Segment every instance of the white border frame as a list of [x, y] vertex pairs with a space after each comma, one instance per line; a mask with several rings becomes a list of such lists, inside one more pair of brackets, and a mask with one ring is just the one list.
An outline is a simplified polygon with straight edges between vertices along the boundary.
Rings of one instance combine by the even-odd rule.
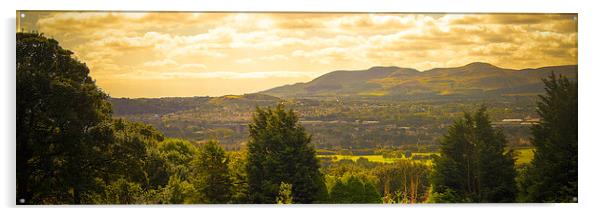
[[[357, 215], [425, 215], [461, 214], [466, 215], [533, 215], [550, 214], [554, 215], [595, 214], [601, 212], [599, 201], [602, 194], [599, 186], [602, 182], [599, 166], [601, 147], [598, 125], [601, 121], [599, 95], [602, 91], [602, 71], [596, 63], [600, 58], [600, 29], [599, 24], [601, 9], [596, 1], [540, 0], [489, 0], [485, 1], [465, 0], [421, 0], [417, 1], [403, 0], [373, 0], [369, 1], [349, 0], [314, 0], [292, 1], [264, 0], [224, 0], [220, 1], [170, 0], [159, 1], [143, 0], [129, 0], [125, 1], [113, 0], [96, 1], [84, 0], [23, 0], [19, 2], [2, 2], [2, 10], [3, 49], [0, 59], [4, 68], [3, 76], [0, 80], [0, 88], [2, 93], [0, 109], [1, 113], [0, 136], [3, 140], [2, 147], [0, 187], [3, 195], [0, 199], [3, 214], [15, 215], [32, 214], [45, 215], [49, 214], [74, 215], [88, 214], [95, 215], [117, 214], [166, 215], [195, 214], [199, 215], [218, 214], [270, 214], [303, 215], [311, 214], [330, 215], [352, 214]], [[207, 205], [165, 206], [96, 206], [41, 206], [25, 207], [15, 206], [15, 88], [15, 22], [16, 10], [105, 10], [128, 11], [235, 11], [362, 12], [398, 12], [497, 13], [578, 13], [579, 73], [579, 150], [579, 204], [509, 204], [401, 205], [307, 205], [286, 206], [256, 205]]]

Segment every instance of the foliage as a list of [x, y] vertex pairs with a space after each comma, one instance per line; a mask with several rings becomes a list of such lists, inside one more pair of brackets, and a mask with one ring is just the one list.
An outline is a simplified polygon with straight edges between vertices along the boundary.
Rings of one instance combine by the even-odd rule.
[[440, 194], [453, 194], [462, 202], [515, 202], [516, 191], [513, 152], [505, 152], [506, 139], [501, 130], [496, 130], [492, 127], [485, 107], [481, 107], [474, 115], [466, 113], [464, 118], [456, 121], [441, 142], [441, 157], [435, 157], [432, 178], [433, 192]]
[[249, 203], [249, 186], [247, 180], [247, 157], [246, 159], [247, 153], [243, 151], [236, 152], [228, 152], [229, 161], [228, 166], [229, 172], [231, 176], [232, 180], [232, 192], [231, 203]]
[[109, 185], [104, 189], [104, 195], [100, 203], [111, 204], [137, 204], [144, 202], [144, 198], [143, 191], [140, 185], [134, 182], [129, 182], [125, 179], [122, 178]]
[[194, 163], [195, 164], [196, 182], [196, 189], [200, 195], [202, 203], [225, 203], [229, 202], [232, 195], [232, 181], [229, 170], [228, 163], [229, 163], [228, 158], [224, 150], [220, 147], [216, 141], [210, 141], [202, 145], [200, 152]]
[[404, 159], [392, 164], [383, 165], [373, 169], [373, 173], [378, 179], [380, 183], [379, 191], [383, 194], [383, 202], [388, 203], [420, 203], [426, 201], [428, 195], [428, 191], [430, 187], [429, 176], [431, 169], [426, 165], [422, 163]]
[[549, 78], [543, 80], [546, 87], [546, 94], [540, 96], [540, 100], [537, 104], [537, 110], [541, 118], [540, 124], [532, 126], [532, 136], [531, 141], [536, 149], [532, 163], [532, 167], [525, 171], [527, 176], [522, 189], [526, 202], [575, 202], [577, 197], [577, 182], [578, 126], [578, 89], [577, 82], [570, 81], [565, 77], [552, 74]]
[[195, 203], [194, 197], [195, 190], [193, 185], [187, 181], [180, 179], [180, 177], [176, 175], [170, 177], [168, 184], [163, 188], [160, 199], [160, 203], [165, 204], [178, 204]]
[[376, 188], [374, 184], [366, 180], [363, 180], [356, 176], [352, 175], [348, 175], [341, 178], [336, 179], [334, 184], [330, 190], [330, 199], [331, 203], [381, 203], [381, 197]]
[[191, 169], [191, 164], [196, 153], [198, 153], [198, 148], [188, 141], [186, 140], [170, 138], [159, 143], [157, 147], [159, 151], [163, 154], [167, 162], [170, 172], [176, 175], [181, 179], [186, 179], [190, 177]]
[[276, 198], [276, 203], [281, 204], [291, 204], [293, 203], [292, 190], [292, 185], [287, 183], [281, 182], [278, 195]]
[[90, 76], [87, 66], [71, 56], [73, 53], [60, 47], [57, 41], [34, 33], [17, 33], [16, 38], [16, 79], [17, 105], [16, 109], [17, 153], [17, 199], [25, 201], [18, 204], [51, 203], [80, 203], [89, 202], [94, 192], [101, 187], [96, 180], [105, 173], [103, 166], [112, 159], [105, 154], [113, 138], [110, 121], [111, 117], [111, 106], [107, 100], [108, 96], [100, 90]]
[[304, 129], [298, 122], [298, 118], [292, 110], [285, 111], [282, 104], [273, 109], [269, 108], [264, 109], [258, 108], [253, 118], [253, 122], [249, 125], [250, 131], [248, 146], [248, 157], [247, 172], [250, 198], [252, 203], [274, 203], [278, 194], [280, 183], [284, 181], [293, 185], [292, 193], [295, 203], [314, 203], [324, 199], [327, 195], [323, 177], [319, 170], [319, 165], [313, 147], [309, 145], [311, 141], [311, 137], [307, 135]]

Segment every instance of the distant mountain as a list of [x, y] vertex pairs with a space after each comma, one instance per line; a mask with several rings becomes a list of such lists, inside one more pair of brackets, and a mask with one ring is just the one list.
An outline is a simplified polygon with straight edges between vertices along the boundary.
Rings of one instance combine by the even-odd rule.
[[521, 95], [533, 95], [543, 92], [543, 85], [541, 79], [548, 76], [553, 72], [567, 77], [571, 79], [577, 79], [577, 65], [555, 66], [532, 69], [524, 69], [518, 70], [501, 68], [488, 63], [476, 62], [461, 67], [447, 68], [436, 68], [424, 71], [419, 71], [411, 68], [389, 67], [373, 67], [366, 70], [344, 71], [334, 71], [323, 75], [307, 83], [300, 83], [273, 88], [259, 93], [288, 98], [320, 97], [371, 96], [406, 97], [419, 97], [446, 96], [450, 95], [461, 96]]

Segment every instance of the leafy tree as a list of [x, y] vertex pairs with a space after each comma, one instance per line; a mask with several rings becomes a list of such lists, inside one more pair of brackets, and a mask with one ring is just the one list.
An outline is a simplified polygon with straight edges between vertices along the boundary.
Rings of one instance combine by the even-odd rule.
[[192, 173], [191, 169], [193, 160], [195, 156], [198, 152], [198, 148], [188, 141], [181, 139], [170, 138], [166, 139], [158, 144], [157, 148], [161, 154], [166, 158], [167, 164], [172, 175], [177, 175], [179, 179], [188, 179]]
[[[473, 115], [466, 113], [464, 118], [457, 120], [450, 128], [441, 143], [441, 156], [434, 159], [432, 179], [434, 193], [446, 195], [446, 201], [455, 200], [459, 202], [514, 202], [516, 195], [516, 189], [513, 151], [505, 152], [506, 139], [502, 131], [493, 129], [486, 111], [486, 107], [482, 107]], [[452, 197], [456, 199], [447, 199]]]
[[249, 186], [247, 180], [247, 157], [246, 159], [247, 153], [244, 151], [239, 151], [235, 152], [228, 152], [229, 163], [228, 164], [230, 175], [232, 178], [232, 195], [231, 199], [232, 203], [249, 203]]
[[17, 204], [54, 203], [78, 203], [90, 202], [92, 193], [100, 187], [95, 179], [104, 175], [104, 167], [110, 159], [105, 153], [113, 137], [111, 123], [111, 106], [107, 100], [108, 96], [96, 87], [94, 80], [89, 76], [89, 70], [85, 64], [80, 62], [71, 56], [73, 52], [61, 48], [56, 40], [47, 38], [40, 34], [24, 33], [16, 33], [16, 78], [17, 106], [16, 111], [17, 151]]
[[[115, 140], [113, 144], [109, 146], [107, 153], [112, 160], [106, 168], [112, 175], [105, 175], [105, 181], [110, 182], [114, 179], [124, 178], [128, 181], [137, 183], [141, 185], [143, 189], [156, 188], [156, 176], [163, 174], [160, 170], [148, 170], [152, 163], [157, 163], [156, 159], [152, 153], [158, 143], [164, 139], [163, 135], [150, 126], [139, 123], [133, 123], [122, 119], [118, 119], [113, 121], [114, 134]], [[160, 184], [164, 185], [168, 182], [166, 180]]]
[[381, 203], [381, 198], [374, 185], [367, 181], [362, 181], [358, 176], [350, 175], [336, 180], [335, 184], [332, 187], [330, 193], [330, 198], [332, 203]]
[[197, 175], [196, 182], [196, 188], [200, 194], [201, 202], [206, 203], [225, 203], [229, 202], [232, 195], [232, 179], [231, 179], [228, 167], [228, 157], [222, 147], [218, 145], [217, 141], [210, 141], [202, 145], [200, 152], [196, 161], [195, 162], [195, 166]]
[[323, 177], [319, 170], [319, 165], [314, 148], [310, 146], [311, 138], [299, 123], [298, 118], [292, 110], [285, 111], [281, 104], [274, 109], [268, 108], [264, 109], [258, 108], [253, 117], [253, 122], [249, 125], [250, 131], [250, 136], [248, 144], [248, 155], [247, 174], [250, 199], [251, 203], [274, 203], [278, 194], [280, 183], [285, 182], [292, 184], [293, 203], [314, 203], [325, 199], [327, 195]]
[[540, 95], [537, 105], [537, 111], [541, 118], [540, 123], [531, 127], [531, 133], [532, 134], [531, 143], [536, 147], [531, 169], [527, 169], [527, 178], [524, 183], [525, 201], [530, 202], [575, 202], [577, 195], [577, 158], [578, 148], [577, 144], [578, 130], [578, 89], [577, 82], [570, 81], [565, 77], [557, 77], [553, 73], [549, 78], [543, 80], [546, 88], [546, 95]]
[[127, 181], [126, 179], [121, 178], [106, 187], [104, 191], [104, 195], [100, 203], [111, 204], [139, 204], [143, 202], [144, 198], [143, 191], [140, 185], [136, 183]]
[[194, 203], [193, 199], [194, 195], [193, 194], [195, 190], [193, 185], [187, 181], [182, 179], [177, 175], [172, 175], [169, 180], [168, 184], [163, 188], [162, 192], [162, 196], [159, 203], [170, 204], [181, 204]]

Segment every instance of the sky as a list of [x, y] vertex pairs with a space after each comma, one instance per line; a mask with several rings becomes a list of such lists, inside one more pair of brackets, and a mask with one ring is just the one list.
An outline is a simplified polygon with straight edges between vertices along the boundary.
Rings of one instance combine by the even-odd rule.
[[148, 13], [138, 12], [63, 12], [23, 11], [18, 14], [19, 30], [40, 32], [59, 41], [61, 46], [74, 52], [75, 57], [86, 64], [99, 87], [113, 97], [140, 98], [206, 96], [252, 93], [283, 85], [309, 81], [326, 73], [337, 70], [361, 70], [376, 66], [395, 66], [426, 70], [439, 67], [458, 67], [474, 62], [487, 62], [500, 67], [518, 69], [560, 65], [577, 64], [577, 16], [573, 14], [407, 14], [359, 13], [219, 13], [161, 12]]

